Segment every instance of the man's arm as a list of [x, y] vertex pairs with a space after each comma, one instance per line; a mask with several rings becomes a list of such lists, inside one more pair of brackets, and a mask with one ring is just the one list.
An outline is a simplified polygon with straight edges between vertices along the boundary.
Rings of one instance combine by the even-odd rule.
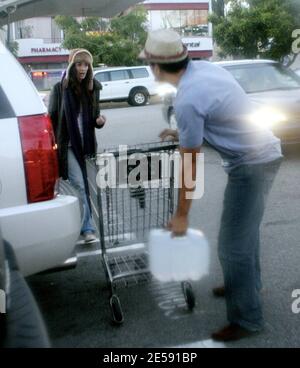
[[189, 213], [192, 201], [191, 197], [196, 187], [197, 162], [197, 155], [201, 152], [201, 147], [194, 149], [188, 149], [180, 148], [181, 160], [182, 161], [181, 166], [181, 173], [180, 171], [182, 187], [180, 188], [179, 199], [177, 214], [187, 216]]
[[200, 152], [203, 141], [205, 120], [207, 115], [203, 109], [203, 104], [193, 101], [195, 100], [194, 96], [185, 95], [185, 99], [177, 104], [175, 110], [178, 127], [180, 151], [182, 160], [181, 167], [181, 186], [179, 196], [179, 202], [176, 214], [170, 222], [168, 227], [175, 236], [181, 236], [186, 233], [188, 226], [188, 216], [192, 202], [192, 195], [196, 187], [195, 183], [196, 179], [197, 165], [197, 157]]
[[197, 157], [201, 150], [201, 147], [196, 147], [198, 148], [190, 149], [180, 148], [181, 160], [181, 168], [180, 172], [181, 186], [179, 190], [179, 201], [177, 210], [175, 215], [168, 225], [168, 229], [172, 232], [174, 236], [182, 236], [186, 233], [188, 226], [188, 217], [190, 210], [192, 202], [192, 196], [194, 191], [196, 187], [197, 169]]

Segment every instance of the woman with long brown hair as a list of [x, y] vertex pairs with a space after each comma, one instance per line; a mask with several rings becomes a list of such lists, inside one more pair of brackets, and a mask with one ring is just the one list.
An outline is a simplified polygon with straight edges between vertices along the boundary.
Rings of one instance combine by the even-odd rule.
[[77, 49], [70, 52], [69, 65], [67, 70], [64, 74], [62, 81], [55, 85], [52, 91], [49, 104], [49, 112], [52, 122], [58, 147], [60, 175], [64, 180], [69, 180], [72, 185], [79, 191], [84, 209], [84, 220], [81, 232], [87, 244], [95, 240], [95, 230], [92, 219], [91, 212], [91, 206], [88, 187], [85, 160], [85, 155], [94, 155], [97, 151], [97, 147], [95, 129], [102, 129], [106, 122], [106, 118], [100, 115], [100, 109], [99, 104], [101, 85], [93, 76], [93, 58], [89, 51], [82, 49]]

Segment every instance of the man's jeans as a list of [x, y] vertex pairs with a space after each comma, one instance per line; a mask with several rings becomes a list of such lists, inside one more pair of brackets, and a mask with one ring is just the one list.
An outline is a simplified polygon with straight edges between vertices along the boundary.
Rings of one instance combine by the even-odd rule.
[[263, 318], [260, 294], [262, 286], [261, 281], [260, 258], [260, 226], [264, 213], [267, 198], [282, 161], [281, 159], [269, 163], [253, 165], [243, 165], [231, 171], [225, 193], [224, 204], [219, 237], [219, 256], [223, 271], [226, 291], [227, 314], [229, 322], [233, 323], [252, 331], [260, 331], [263, 327]]
[[87, 198], [82, 171], [78, 162], [73, 152], [71, 147], [69, 147], [68, 152], [68, 174], [70, 183], [77, 189], [81, 198], [83, 205], [84, 213], [83, 217], [84, 217], [83, 223], [81, 231], [82, 234], [89, 232], [95, 232], [95, 230], [92, 219], [90, 209]]

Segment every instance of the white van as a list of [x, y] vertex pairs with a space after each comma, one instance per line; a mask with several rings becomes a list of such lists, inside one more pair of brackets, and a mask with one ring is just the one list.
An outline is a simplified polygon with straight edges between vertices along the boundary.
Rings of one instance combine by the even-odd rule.
[[0, 222], [3, 238], [12, 244], [22, 273], [26, 276], [53, 268], [62, 265], [72, 254], [80, 232], [81, 224], [80, 207], [77, 197], [62, 195], [57, 195], [56, 186], [58, 178], [56, 147], [50, 119], [47, 114], [47, 110], [31, 80], [18, 62], [0, 41]]
[[150, 96], [157, 95], [157, 85], [153, 74], [149, 66], [138, 66], [134, 67], [128, 67], [106, 68], [96, 69], [94, 73], [95, 78], [101, 83], [103, 88], [100, 94], [100, 101], [103, 102], [118, 101], [116, 102], [126, 101], [133, 106], [142, 106], [148, 103]]

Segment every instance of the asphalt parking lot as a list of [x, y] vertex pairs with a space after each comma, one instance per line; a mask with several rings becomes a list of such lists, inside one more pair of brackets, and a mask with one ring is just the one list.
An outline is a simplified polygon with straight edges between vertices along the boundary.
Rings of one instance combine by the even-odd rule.
[[[219, 156], [208, 147], [204, 147], [205, 159], [205, 192], [203, 198], [194, 202], [191, 218], [191, 226], [203, 230], [209, 240], [211, 249], [211, 263], [209, 276], [193, 285], [197, 299], [195, 311], [191, 314], [187, 309], [179, 285], [152, 282], [127, 289], [121, 289], [119, 293], [125, 316], [125, 323], [119, 327], [113, 326], [110, 321], [110, 312], [108, 304], [108, 292], [98, 250], [99, 243], [88, 246], [78, 245], [79, 264], [76, 269], [64, 272], [30, 277], [29, 282], [38, 301], [48, 327], [51, 340], [54, 347], [135, 347], [216, 346], [209, 339], [212, 332], [226, 324], [226, 312], [224, 300], [215, 300], [211, 294], [211, 288], [222, 283], [221, 271], [217, 258], [217, 238], [221, 214], [223, 194], [226, 183], [226, 176], [221, 167]], [[300, 190], [300, 151], [299, 146], [286, 150], [286, 158], [282, 166], [271, 194], [262, 227], [262, 266], [264, 286], [263, 297], [266, 324], [265, 331], [259, 335], [227, 346], [229, 347], [300, 347], [300, 315], [292, 312], [292, 291], [300, 288], [300, 251], [299, 247], [300, 231], [300, 214], [299, 210]], [[115, 146], [119, 144], [132, 144], [158, 141], [158, 133], [166, 127], [159, 103], [137, 108], [120, 105], [108, 105], [102, 113], [107, 116], [108, 122], [104, 130], [96, 132], [99, 148]]]

